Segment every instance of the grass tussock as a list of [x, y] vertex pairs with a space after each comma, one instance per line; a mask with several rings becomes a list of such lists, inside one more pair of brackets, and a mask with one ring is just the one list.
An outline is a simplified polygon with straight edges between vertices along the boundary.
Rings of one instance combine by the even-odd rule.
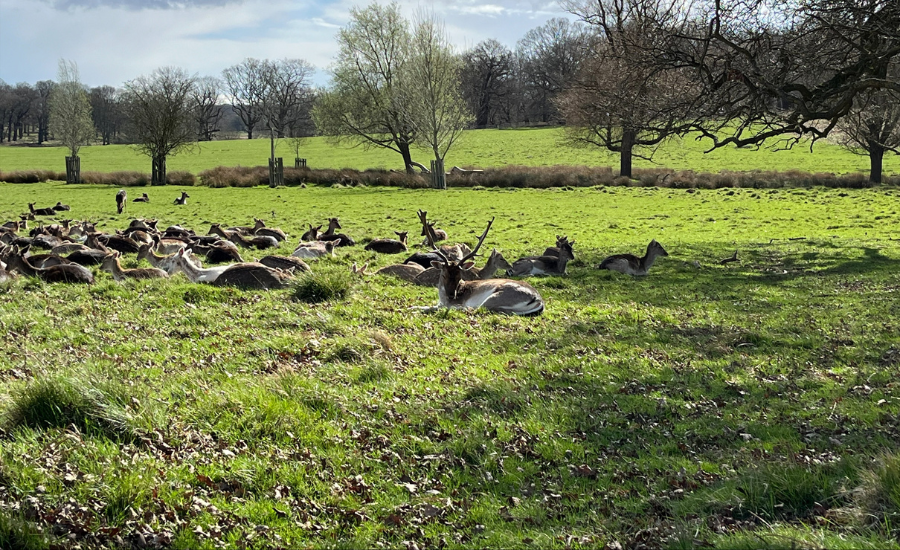
[[66, 177], [64, 172], [59, 172], [48, 170], [19, 170], [10, 172], [0, 172], [0, 181], [18, 184], [29, 184], [60, 180], [65, 181]]
[[137, 434], [123, 405], [127, 399], [121, 389], [108, 384], [102, 385], [89, 380], [57, 377], [40, 379], [26, 386], [13, 395], [5, 419], [5, 428], [11, 430], [21, 427], [27, 427], [35, 429], [62, 428], [73, 425], [83, 432], [105, 436], [114, 439], [130, 441], [137, 439]]
[[47, 536], [38, 529], [36, 525], [16, 515], [8, 513], [0, 513], [0, 549], [19, 550], [35, 550], [48, 548], [51, 542]]
[[883, 457], [875, 468], [864, 474], [861, 492], [860, 506], [865, 513], [864, 515], [878, 525], [890, 528], [895, 536], [900, 534], [900, 454], [891, 454]]
[[351, 286], [351, 281], [348, 273], [332, 271], [307, 273], [300, 277], [294, 285], [292, 293], [295, 300], [310, 303], [320, 303], [344, 299], [349, 293]]

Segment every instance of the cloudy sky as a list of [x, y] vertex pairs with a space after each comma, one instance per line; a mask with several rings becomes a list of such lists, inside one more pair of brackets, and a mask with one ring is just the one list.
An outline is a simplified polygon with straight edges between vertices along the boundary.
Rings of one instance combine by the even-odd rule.
[[[328, 81], [327, 69], [336, 51], [335, 34], [347, 22], [349, 7], [366, 5], [372, 0], [0, 0], [0, 78], [9, 84], [56, 79], [58, 60], [62, 58], [78, 63], [81, 81], [88, 86], [108, 85], [119, 87], [125, 82], [164, 66], [176, 66], [201, 76], [220, 76], [222, 70], [248, 57], [264, 59], [302, 58], [317, 66], [316, 84], [325, 85]], [[491, 37], [512, 48], [527, 31], [554, 17], [565, 16], [555, 0], [400, 0], [402, 12], [410, 18], [421, 8], [432, 10], [444, 21], [452, 40], [458, 48], [465, 49]]]

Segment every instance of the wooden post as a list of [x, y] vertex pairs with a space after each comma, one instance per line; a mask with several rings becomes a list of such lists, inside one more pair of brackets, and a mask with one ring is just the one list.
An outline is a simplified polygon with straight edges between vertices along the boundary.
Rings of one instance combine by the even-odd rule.
[[282, 156], [274, 159], [269, 159], [269, 177], [270, 187], [276, 187], [284, 184], [283, 160]]
[[295, 160], [295, 169], [306, 168], [307, 168], [307, 159], [303, 158], [296, 157]]
[[80, 157], [75, 156], [73, 157], [66, 157], [66, 184], [81, 183], [80, 172]]
[[444, 169], [444, 164], [443, 160], [432, 160], [431, 163], [432, 188], [437, 189], [446, 189], [446, 175]]

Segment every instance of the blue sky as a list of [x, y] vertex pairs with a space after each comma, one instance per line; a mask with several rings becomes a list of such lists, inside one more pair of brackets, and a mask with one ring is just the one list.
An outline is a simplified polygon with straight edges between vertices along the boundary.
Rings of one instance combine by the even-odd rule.
[[[0, 78], [9, 84], [56, 79], [58, 60], [62, 58], [78, 63], [81, 81], [88, 86], [109, 85], [117, 87], [162, 66], [176, 66], [201, 76], [220, 76], [223, 69], [249, 57], [264, 59], [303, 58], [318, 68], [314, 83], [326, 86], [328, 79], [327, 69], [337, 50], [335, 36], [338, 29], [347, 23], [349, 7], [368, 5], [366, 0], [0, 0]], [[511, 48], [528, 31], [552, 18], [566, 15], [554, 0], [444, 0], [440, 2], [398, 1], [404, 14], [411, 19], [419, 8], [430, 10], [443, 20], [453, 43], [462, 51], [487, 38], [494, 38]]]

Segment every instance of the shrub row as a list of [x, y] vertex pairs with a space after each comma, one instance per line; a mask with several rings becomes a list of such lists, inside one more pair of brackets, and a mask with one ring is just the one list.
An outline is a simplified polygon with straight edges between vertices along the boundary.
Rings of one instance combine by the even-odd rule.
[[[508, 166], [488, 169], [470, 174], [450, 173], [447, 177], [448, 187], [546, 188], [561, 187], [621, 186], [713, 189], [722, 188], [769, 188], [821, 186], [837, 188], [863, 188], [872, 186], [865, 174], [857, 173], [845, 174], [765, 171], [705, 173], [688, 170], [678, 171], [663, 168], [635, 169], [633, 179], [616, 175], [611, 167], [561, 166], [538, 167]], [[410, 188], [426, 188], [430, 186], [430, 176], [379, 169], [361, 171], [348, 169], [323, 169], [319, 170], [284, 168], [284, 181], [286, 186], [298, 186], [306, 183], [338, 187], [345, 186], [386, 186]], [[268, 184], [268, 168], [264, 166], [239, 167], [219, 167], [199, 173], [199, 184], [211, 187], [250, 187]], [[142, 172], [112, 172], [114, 173], [84, 172], [81, 177], [84, 183], [126, 187], [150, 185], [150, 176]], [[64, 173], [50, 171], [32, 170], [0, 173], [0, 180], [12, 183], [34, 183], [65, 179]], [[186, 171], [169, 171], [166, 184], [188, 186], [198, 185], [198, 177]], [[884, 184], [900, 186], [900, 175], [884, 177]]]

